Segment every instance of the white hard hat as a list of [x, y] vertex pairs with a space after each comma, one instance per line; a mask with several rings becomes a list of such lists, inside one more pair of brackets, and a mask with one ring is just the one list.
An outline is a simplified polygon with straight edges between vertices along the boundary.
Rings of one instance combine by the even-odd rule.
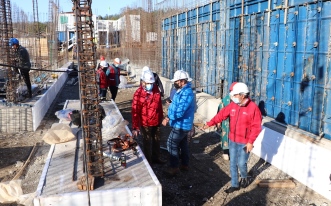
[[249, 90], [246, 84], [240, 82], [236, 83], [233, 87], [233, 89], [230, 93], [231, 96], [235, 96], [234, 95], [242, 93], [247, 94], [249, 93]]
[[141, 80], [142, 79], [143, 81], [143, 75], [145, 71], [150, 71], [150, 68], [148, 66], [144, 66], [142, 70]]
[[144, 73], [143, 71], [142, 78], [141, 78], [144, 82], [149, 83], [154, 83], [155, 81], [155, 79], [153, 73], [150, 71], [145, 71]]
[[192, 78], [190, 78], [188, 73], [185, 71], [181, 70], [177, 70], [174, 75], [174, 77], [171, 81], [173, 82], [184, 79], [187, 79], [187, 81], [192, 81]]
[[120, 65], [121, 64], [121, 60], [119, 58], [115, 58], [114, 60], [114, 64], [116, 64]]
[[150, 71], [150, 68], [148, 66], [144, 66], [142, 70], [142, 72], [149, 71]]
[[101, 67], [108, 67], [108, 63], [105, 61], [101, 61], [100, 64]]

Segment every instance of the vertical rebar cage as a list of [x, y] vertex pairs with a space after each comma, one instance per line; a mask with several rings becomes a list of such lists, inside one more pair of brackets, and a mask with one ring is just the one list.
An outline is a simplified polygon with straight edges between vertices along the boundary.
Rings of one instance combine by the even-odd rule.
[[[10, 0], [1, 0], [0, 3], [0, 42], [1, 46], [0, 53], [0, 62], [6, 65], [13, 65], [13, 54], [9, 46], [9, 41], [12, 36], [13, 38], [13, 31], [11, 13], [11, 9]], [[3, 79], [4, 82], [1, 82], [5, 85], [6, 89], [6, 95], [7, 101], [12, 102], [16, 102], [16, 95], [15, 93], [18, 83], [17, 79], [13, 78], [15, 77], [12, 71], [11, 67], [4, 67], [1, 72], [6, 73], [7, 79]]]
[[91, 6], [92, 0], [77, 0], [73, 1], [76, 18], [76, 25], [78, 60], [79, 73], [80, 93], [81, 103], [82, 119], [83, 135], [85, 147], [87, 168], [87, 173], [95, 177], [104, 177], [104, 164], [102, 144], [102, 135], [101, 130], [102, 126], [101, 111], [99, 107], [98, 88], [97, 89], [95, 68], [96, 62], [96, 48], [94, 43], [93, 32], [94, 25], [92, 19], [92, 11]]

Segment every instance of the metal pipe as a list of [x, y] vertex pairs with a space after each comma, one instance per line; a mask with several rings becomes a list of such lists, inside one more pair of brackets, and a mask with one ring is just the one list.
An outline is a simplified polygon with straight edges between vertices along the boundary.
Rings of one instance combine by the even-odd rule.
[[269, 28], [270, 24], [270, 17], [271, 9], [270, 11], [271, 7], [271, 0], [268, 0], [268, 14], [267, 25]]
[[284, 24], [285, 26], [287, 22], [288, 8], [288, 0], [285, 0], [285, 5], [284, 18]]
[[241, 30], [243, 30], [244, 26], [243, 27], [244, 21], [244, 0], [242, 0], [241, 11], [242, 11], [241, 16]]

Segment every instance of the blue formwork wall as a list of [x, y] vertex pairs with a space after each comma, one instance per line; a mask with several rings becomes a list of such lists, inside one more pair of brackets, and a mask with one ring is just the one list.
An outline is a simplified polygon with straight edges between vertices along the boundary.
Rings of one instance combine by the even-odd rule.
[[310, 133], [331, 139], [331, 102], [330, 83], [331, 78], [330, 69], [331, 47], [331, 1], [297, 0], [246, 0], [242, 6], [242, 0], [225, 0], [210, 3], [167, 18], [163, 20], [162, 49], [162, 58], [163, 76], [170, 78], [177, 69], [187, 70], [194, 80], [193, 85], [214, 96], [225, 95], [231, 82], [237, 81], [246, 82], [251, 91], [250, 96], [260, 107], [264, 115], [271, 117], [282, 123], [294, 126]]

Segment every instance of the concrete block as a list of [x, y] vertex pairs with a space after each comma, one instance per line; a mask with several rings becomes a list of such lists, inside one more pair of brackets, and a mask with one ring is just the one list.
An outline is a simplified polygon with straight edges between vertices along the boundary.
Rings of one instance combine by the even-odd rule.
[[32, 111], [31, 107], [25, 107], [15, 106], [7, 107], [4, 106], [0, 107], [0, 131], [6, 133], [13, 133], [23, 131], [33, 131], [31, 118], [32, 116]]
[[208, 94], [201, 92], [203, 93], [198, 93], [196, 94], [197, 108], [197, 113], [198, 113], [203, 117], [204, 117], [206, 121], [208, 121], [214, 117], [217, 113], [218, 107], [221, 101], [222, 100], [217, 99], [214, 97]]

